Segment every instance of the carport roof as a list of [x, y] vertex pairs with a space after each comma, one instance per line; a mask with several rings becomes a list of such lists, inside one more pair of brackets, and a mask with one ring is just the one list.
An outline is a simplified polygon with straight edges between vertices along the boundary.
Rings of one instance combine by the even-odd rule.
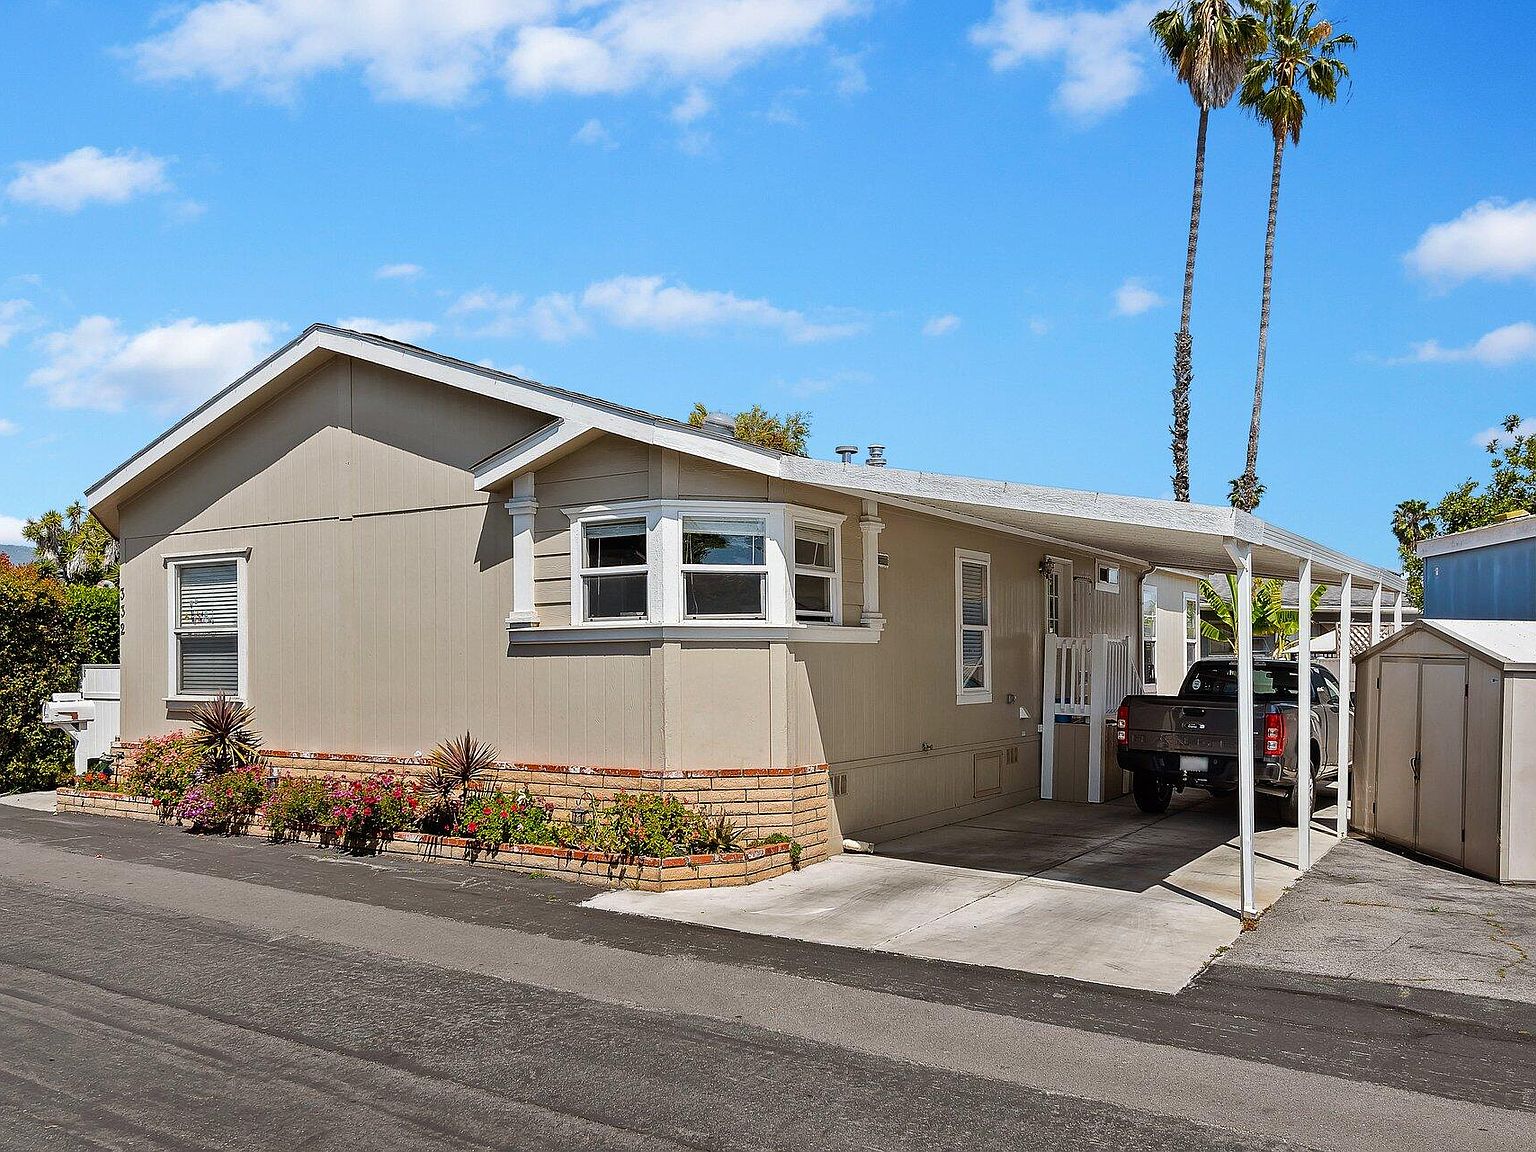
[[1154, 566], [1218, 572], [1234, 568], [1227, 543], [1250, 544], [1256, 574], [1279, 578], [1295, 577], [1299, 560], [1310, 557], [1315, 581], [1340, 580], [1345, 575], [1398, 592], [1407, 590], [1401, 575], [1355, 558], [1233, 508], [1036, 486], [912, 471], [784, 457], [780, 467], [784, 478], [917, 509], [976, 521]]

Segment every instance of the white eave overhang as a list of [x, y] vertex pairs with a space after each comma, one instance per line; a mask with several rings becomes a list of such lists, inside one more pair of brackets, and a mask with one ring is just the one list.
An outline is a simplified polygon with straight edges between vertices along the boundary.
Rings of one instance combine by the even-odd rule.
[[1233, 570], [1227, 544], [1250, 545], [1257, 575], [1294, 579], [1301, 559], [1312, 559], [1315, 580], [1337, 582], [1345, 575], [1395, 591], [1407, 590], [1402, 577], [1232, 508], [1115, 495], [786, 457], [780, 464], [783, 478], [962, 518], [1044, 540], [1062, 541], [1102, 556], [1132, 558], [1148, 566], [1213, 572]]

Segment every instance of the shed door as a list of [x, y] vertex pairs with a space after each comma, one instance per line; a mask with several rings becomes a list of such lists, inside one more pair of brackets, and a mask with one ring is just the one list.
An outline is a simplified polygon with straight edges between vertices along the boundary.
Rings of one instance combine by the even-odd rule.
[[1420, 665], [1414, 660], [1383, 658], [1380, 667], [1380, 695], [1378, 712], [1376, 766], [1376, 834], [1409, 849], [1416, 845], [1417, 793], [1414, 768], [1420, 723]]
[[1465, 750], [1467, 689], [1467, 663], [1430, 661], [1422, 665], [1419, 749], [1417, 850], [1460, 866], [1463, 858]]

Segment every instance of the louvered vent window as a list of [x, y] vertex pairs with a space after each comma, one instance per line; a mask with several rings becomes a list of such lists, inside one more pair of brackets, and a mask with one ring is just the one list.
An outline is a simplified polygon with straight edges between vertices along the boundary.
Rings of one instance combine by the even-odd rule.
[[239, 566], [234, 560], [176, 566], [176, 612], [175, 629], [177, 694], [188, 696], [214, 696], [221, 692], [233, 696], [240, 694], [240, 609]]
[[973, 553], [959, 553], [957, 557], [957, 649], [958, 699], [962, 702], [983, 702], [990, 699], [991, 687], [990, 559], [986, 555]]

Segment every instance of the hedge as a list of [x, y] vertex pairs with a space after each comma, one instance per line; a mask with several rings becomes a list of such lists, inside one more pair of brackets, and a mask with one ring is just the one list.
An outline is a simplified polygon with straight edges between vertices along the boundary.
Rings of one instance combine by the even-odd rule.
[[118, 589], [69, 584], [39, 575], [31, 565], [15, 566], [0, 556], [0, 794], [54, 787], [60, 772], [72, 766], [72, 742], [66, 734], [43, 726], [40, 716], [43, 702], [54, 692], [78, 691], [82, 663], [117, 663], [119, 648]]

